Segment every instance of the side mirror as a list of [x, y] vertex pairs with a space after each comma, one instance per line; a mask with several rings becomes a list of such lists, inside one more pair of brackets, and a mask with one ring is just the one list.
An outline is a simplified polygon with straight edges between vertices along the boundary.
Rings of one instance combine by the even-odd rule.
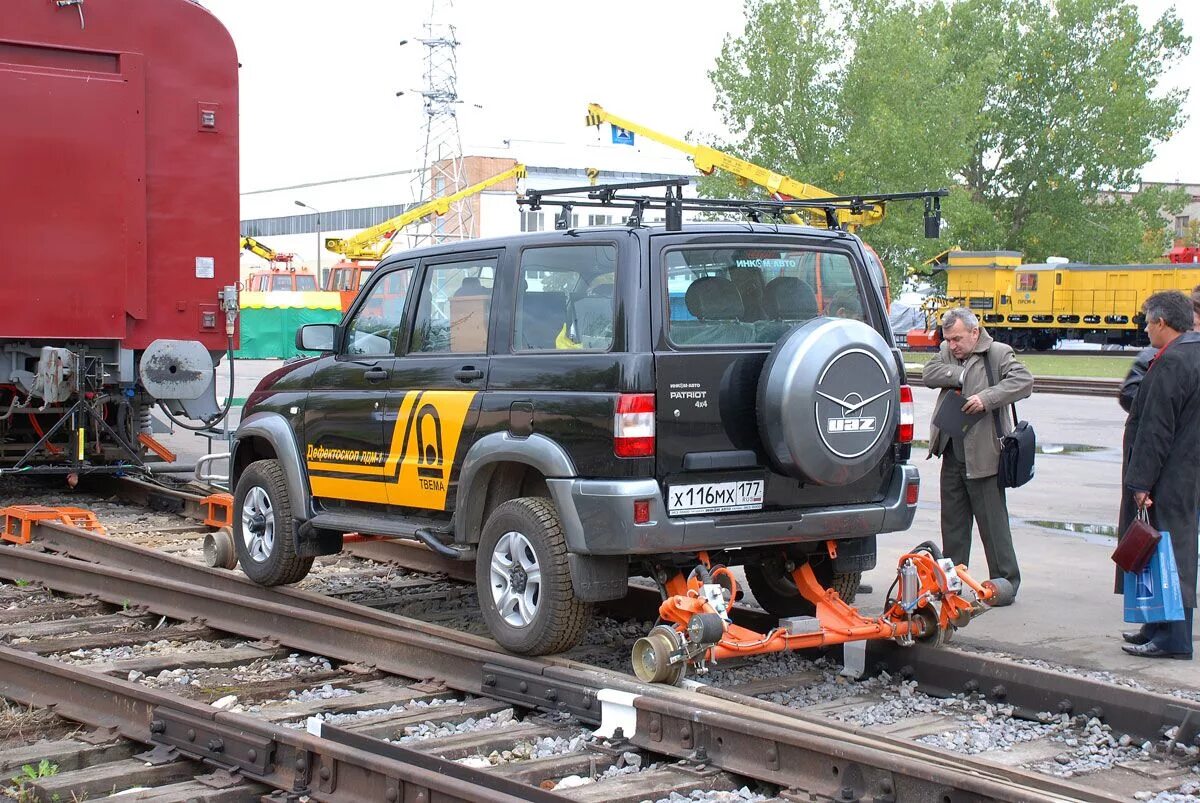
[[296, 333], [295, 344], [297, 349], [307, 351], [314, 351], [329, 352], [334, 350], [335, 335], [337, 328], [334, 324], [309, 324], [300, 327]]

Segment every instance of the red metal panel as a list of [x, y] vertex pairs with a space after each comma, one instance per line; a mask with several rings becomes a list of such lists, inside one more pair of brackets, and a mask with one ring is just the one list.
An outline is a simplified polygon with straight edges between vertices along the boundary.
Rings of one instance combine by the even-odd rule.
[[121, 339], [128, 348], [143, 348], [157, 338], [198, 339], [214, 351], [224, 348], [223, 328], [202, 330], [201, 309], [216, 303], [218, 289], [238, 280], [237, 56], [231, 39], [221, 24], [203, 8], [186, 0], [90, 0], [82, 6], [85, 24], [81, 27], [77, 6], [62, 8], [45, 0], [9, 0], [0, 37], [0, 109], [17, 112], [0, 115], [0, 264], [6, 291], [0, 295], [0, 338]]
[[[0, 320], [0, 335], [25, 338], [62, 337], [124, 338], [126, 331], [125, 311], [127, 275], [144, 271], [144, 171], [139, 167], [141, 138], [130, 135], [141, 109], [140, 71], [94, 72], [17, 64], [0, 65], [0, 108], [26, 110], [22, 114], [0, 115], [0, 164], [6, 175], [0, 238], [12, 307]], [[0, 56], [13, 59], [35, 52], [41, 62], [50, 61], [51, 48], [9, 48]]]

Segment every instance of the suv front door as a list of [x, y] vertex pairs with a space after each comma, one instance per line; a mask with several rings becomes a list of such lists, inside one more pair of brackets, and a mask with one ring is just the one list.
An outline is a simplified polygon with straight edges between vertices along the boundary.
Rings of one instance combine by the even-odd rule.
[[327, 504], [349, 502], [386, 504], [388, 452], [384, 426], [385, 404], [398, 350], [404, 347], [406, 298], [415, 267], [405, 264], [380, 276], [354, 308], [342, 330], [336, 354], [323, 358], [314, 375], [306, 407], [305, 428], [305, 459], [314, 496]]
[[480, 408], [479, 394], [486, 386], [490, 362], [488, 350], [490, 312], [500, 253], [494, 251], [427, 258], [422, 265], [419, 291], [414, 294], [412, 332], [403, 356], [398, 360], [389, 384], [384, 427], [390, 434], [390, 451], [397, 459], [389, 489], [389, 502], [396, 506], [435, 511], [451, 510], [459, 463], [473, 439]]

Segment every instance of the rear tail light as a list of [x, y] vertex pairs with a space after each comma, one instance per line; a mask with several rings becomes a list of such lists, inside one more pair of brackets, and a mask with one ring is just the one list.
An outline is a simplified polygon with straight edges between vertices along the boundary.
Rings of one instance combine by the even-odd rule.
[[918, 482], [913, 482], [906, 487], [906, 504], [911, 506], [918, 504], [920, 486]]
[[634, 515], [634, 524], [647, 524], [650, 520], [650, 499], [642, 499], [640, 500], [635, 500], [633, 505]]
[[903, 384], [900, 388], [900, 419], [896, 439], [899, 444], [911, 444], [914, 438], [915, 410], [911, 386]]
[[622, 394], [618, 397], [614, 422], [614, 453], [619, 457], [642, 457], [653, 456], [655, 451], [655, 394]]

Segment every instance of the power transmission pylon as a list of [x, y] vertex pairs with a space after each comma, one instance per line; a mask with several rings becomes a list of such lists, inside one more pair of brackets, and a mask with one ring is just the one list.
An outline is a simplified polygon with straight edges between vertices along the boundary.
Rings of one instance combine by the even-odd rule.
[[[425, 46], [423, 104], [425, 119], [425, 133], [419, 184], [414, 193], [418, 203], [458, 191], [470, 184], [464, 172], [462, 148], [457, 113], [458, 108], [456, 50], [458, 46], [454, 25], [438, 22], [445, 7], [452, 6], [452, 0], [431, 0], [430, 18], [424, 25], [424, 36], [416, 40]], [[453, 204], [445, 215], [433, 218], [410, 229], [410, 240], [414, 246], [428, 241], [434, 243], [477, 236], [470, 202], [464, 201]]]

